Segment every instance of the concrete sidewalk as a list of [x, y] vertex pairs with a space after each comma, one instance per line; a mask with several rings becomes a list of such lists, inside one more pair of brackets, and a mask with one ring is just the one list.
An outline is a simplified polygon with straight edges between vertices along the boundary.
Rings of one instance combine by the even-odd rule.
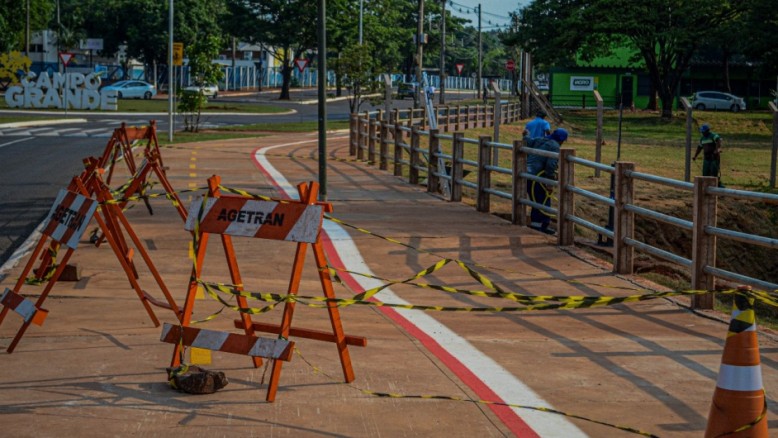
[[[215, 394], [196, 396], [171, 391], [165, 380], [173, 347], [159, 341], [160, 330], [152, 325], [108, 245], [96, 248], [84, 240], [71, 261], [83, 268], [80, 282], [57, 284], [44, 306], [51, 312], [42, 327], [31, 326], [13, 354], [0, 353], [0, 428], [6, 436], [376, 436], [632, 436], [629, 432], [573, 418], [522, 408], [512, 409], [491, 404], [403, 396], [433, 395], [550, 408], [604, 422], [624, 425], [662, 436], [697, 437], [704, 431], [727, 330], [726, 323], [695, 315], [665, 299], [594, 309], [558, 311], [426, 312], [359, 305], [341, 308], [346, 334], [368, 337], [367, 348], [349, 347], [357, 380], [345, 385], [334, 344], [294, 338], [299, 351], [284, 367], [275, 404], [265, 402], [269, 370], [252, 367], [249, 358], [215, 351], [210, 369], [225, 371], [231, 383]], [[638, 280], [612, 276], [607, 266], [579, 251], [558, 248], [551, 237], [445, 201], [386, 173], [349, 160], [346, 137], [331, 137], [329, 152], [344, 161], [329, 160], [327, 193], [337, 219], [416, 248], [420, 251], [326, 221], [326, 246], [330, 265], [401, 281], [445, 258], [465, 261], [506, 291], [531, 295], [635, 295], [647, 292]], [[208, 175], [219, 174], [225, 186], [276, 197], [296, 183], [317, 179], [316, 135], [292, 135], [193, 144], [162, 150], [170, 181], [177, 191], [204, 186]], [[141, 204], [126, 214], [178, 302], [182, 306], [192, 264], [188, 257], [191, 239], [173, 208], [162, 198], [153, 201], [153, 216]], [[292, 243], [233, 237], [245, 290], [285, 294], [294, 255]], [[375, 297], [383, 302], [456, 307], [513, 307], [514, 301], [395, 284]], [[778, 389], [778, 345], [772, 336], [760, 336], [764, 385], [767, 393], [771, 430], [778, 431], [772, 394]], [[453, 262], [416, 282], [480, 291], [487, 289]], [[202, 278], [208, 281], [230, 282], [218, 237], [212, 236]], [[327, 330], [330, 323], [322, 309], [297, 304], [293, 326]], [[336, 292], [343, 299], [381, 282], [341, 272]], [[311, 256], [307, 258], [300, 295], [322, 296]], [[199, 328], [233, 331], [234, 312], [227, 309]], [[0, 346], [7, 346], [22, 321], [11, 313], [0, 327]], [[194, 319], [207, 318], [222, 307], [207, 297], [194, 303]], [[148, 271], [138, 261], [140, 282], [151, 295], [162, 296]], [[280, 308], [252, 319], [277, 324], [281, 321]], [[0, 286], [12, 287], [25, 261], [24, 257]], [[155, 308], [159, 319], [174, 324], [174, 313]], [[26, 285], [21, 293], [35, 299], [42, 288]], [[393, 394], [398, 397], [378, 397], [372, 392]]]

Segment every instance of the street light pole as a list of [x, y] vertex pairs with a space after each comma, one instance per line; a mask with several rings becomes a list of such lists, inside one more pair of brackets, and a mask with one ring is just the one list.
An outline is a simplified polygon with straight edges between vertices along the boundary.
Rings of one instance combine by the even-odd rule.
[[359, 3], [359, 26], [358, 41], [359, 45], [363, 45], [363, 1], [365, 0], [360, 0]]
[[[327, 48], [326, 41], [326, 0], [318, 0], [318, 20], [317, 24], [318, 42], [318, 125], [319, 185], [319, 198], [322, 202], [327, 200], [327, 145], [326, 128], [327, 124], [326, 93]], [[360, 43], [361, 41], [361, 27], [360, 29]]]
[[169, 120], [168, 135], [168, 139], [171, 143], [173, 140], [174, 122], [173, 107], [174, 107], [173, 100], [173, 89], [174, 91], [173, 82], [173, 41], [174, 5], [174, 0], [169, 0], [169, 39], [168, 76], [168, 116]]
[[421, 103], [422, 70], [423, 56], [423, 30], [424, 8], [424, 0], [419, 0], [417, 31], [416, 39], [417, 49], [416, 83], [417, 83], [416, 89], [414, 95], [414, 108], [419, 108]]
[[25, 47], [26, 55], [29, 59], [30, 55], [30, 0], [26, 0], [26, 19], [25, 42]]
[[441, 41], [440, 64], [440, 93], [439, 102], [441, 104], [445, 104], [445, 84], [447, 76], [445, 66], [446, 42], [446, 0], [441, 0], [442, 11], [441, 16]]
[[476, 84], [478, 91], [477, 95], [480, 100], [481, 96], [482, 70], [482, 15], [482, 8], [480, 3], [478, 6], [478, 65], [477, 84]]

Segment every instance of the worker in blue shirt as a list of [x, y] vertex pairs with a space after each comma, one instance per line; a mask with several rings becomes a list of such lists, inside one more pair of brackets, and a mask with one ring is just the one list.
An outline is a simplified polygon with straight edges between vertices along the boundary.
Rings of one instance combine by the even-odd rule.
[[[527, 165], [528, 173], [552, 180], [557, 180], [558, 158], [546, 157], [529, 153], [527, 157]], [[568, 132], [562, 128], [556, 128], [549, 136], [533, 139], [525, 137], [527, 146], [531, 148], [559, 154], [561, 145], [568, 139]], [[553, 188], [537, 181], [528, 180], [527, 191], [532, 202], [550, 207]], [[531, 220], [530, 227], [548, 234], [555, 234], [549, 227], [552, 215], [532, 206], [530, 218]]]
[[524, 132], [524, 136], [525, 136], [531, 139], [538, 138], [542, 138], [547, 136], [551, 134], [551, 126], [549, 122], [544, 119], [548, 115], [542, 110], [538, 110], [536, 114], [536, 118], [526, 124]]

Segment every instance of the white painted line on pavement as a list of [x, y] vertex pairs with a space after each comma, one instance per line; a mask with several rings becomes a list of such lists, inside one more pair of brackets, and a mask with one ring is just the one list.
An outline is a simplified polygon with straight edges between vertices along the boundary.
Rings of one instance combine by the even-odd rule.
[[[378, 309], [390, 316], [411, 334], [415, 336], [453, 372], [483, 399], [495, 401], [495, 396], [507, 403], [554, 408], [512, 374], [456, 333], [424, 312], [415, 310], [394, 309], [382, 307]], [[510, 409], [510, 415], [505, 414], [506, 409], [489, 405], [501, 419], [518, 437], [543, 436], [586, 437], [584, 433], [564, 417], [532, 410]], [[334, 222], [324, 221], [325, 245], [333, 249], [346, 269], [367, 274], [372, 274], [354, 242], [345, 230]], [[265, 155], [268, 150], [318, 141], [310, 140], [261, 148], [254, 153], [255, 162], [259, 168], [284, 195], [293, 199], [298, 199], [296, 190], [283, 175], [274, 168]], [[380, 281], [368, 278], [348, 276], [353, 283], [364, 289], [382, 285]], [[387, 288], [375, 296], [388, 303], [408, 304]]]
[[17, 128], [35, 126], [45, 126], [57, 124], [83, 123], [87, 123], [87, 119], [81, 118], [76, 118], [72, 119], [59, 119], [37, 120], [25, 121], [19, 122], [15, 122], [0, 124], [0, 128]]
[[0, 144], [0, 148], [14, 144], [21, 142], [26, 141], [33, 139], [33, 137], [26, 137], [28, 138], [23, 138]]

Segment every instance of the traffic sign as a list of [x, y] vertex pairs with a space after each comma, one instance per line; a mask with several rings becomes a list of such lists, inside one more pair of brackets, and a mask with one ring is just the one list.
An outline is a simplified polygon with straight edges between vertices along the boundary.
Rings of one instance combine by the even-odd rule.
[[59, 56], [64, 66], [68, 65], [70, 60], [73, 58], [74, 54], [66, 52], [61, 52], [60, 51]]
[[509, 71], [513, 71], [515, 68], [515, 64], [514, 60], [510, 59], [506, 61], [506, 69]]
[[304, 59], [298, 58], [299, 59], [295, 59], [295, 65], [296, 65], [299, 72], [302, 73], [306, 67], [308, 63], [308, 59]]
[[459, 74], [460, 76], [462, 72], [464, 67], [464, 63], [456, 63], [456, 68], [458, 76]]
[[183, 43], [177, 42], [173, 42], [173, 66], [183, 66], [183, 55], [184, 47]]

